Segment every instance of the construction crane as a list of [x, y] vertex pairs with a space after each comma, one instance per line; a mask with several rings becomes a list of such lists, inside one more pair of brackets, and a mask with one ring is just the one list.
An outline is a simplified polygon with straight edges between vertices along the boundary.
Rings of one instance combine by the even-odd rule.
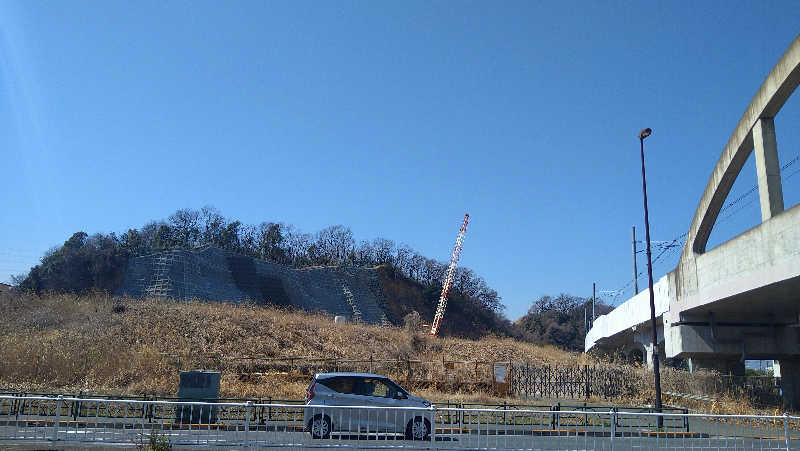
[[466, 213], [457, 237], [455, 245], [448, 268], [437, 308], [431, 329], [430, 335], [435, 336], [437, 335], [446, 309], [449, 292], [452, 286], [457, 262], [460, 256], [461, 250], [467, 227], [470, 214]]

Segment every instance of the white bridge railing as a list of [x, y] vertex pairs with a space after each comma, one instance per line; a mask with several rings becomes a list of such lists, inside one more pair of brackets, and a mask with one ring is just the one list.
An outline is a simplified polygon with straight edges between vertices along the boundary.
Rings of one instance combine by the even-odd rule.
[[280, 404], [178, 402], [8, 396], [0, 396], [0, 446], [36, 442], [92, 442], [96, 444], [146, 445], [159, 442], [194, 447], [208, 446], [324, 448], [334, 447], [367, 449], [388, 448], [431, 449], [581, 449], [608, 450], [651, 449], [725, 449], [800, 450], [800, 416], [761, 416], [623, 412], [612, 409], [604, 412], [432, 408], [427, 409], [382, 407], [304, 406]]

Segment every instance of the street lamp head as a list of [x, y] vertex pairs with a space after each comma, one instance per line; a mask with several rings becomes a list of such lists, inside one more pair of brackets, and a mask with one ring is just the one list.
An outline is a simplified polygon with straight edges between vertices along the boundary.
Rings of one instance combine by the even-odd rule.
[[647, 137], [651, 135], [652, 131], [650, 128], [646, 128], [642, 130], [641, 130], [639, 134], [639, 139], [642, 140]]

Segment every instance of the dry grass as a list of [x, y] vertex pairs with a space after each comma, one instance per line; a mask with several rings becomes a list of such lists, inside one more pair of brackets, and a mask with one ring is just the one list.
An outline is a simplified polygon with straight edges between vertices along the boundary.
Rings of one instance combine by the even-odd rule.
[[[249, 305], [153, 300], [116, 299], [104, 294], [84, 296], [54, 295], [40, 297], [0, 293], [0, 386], [24, 391], [85, 391], [114, 394], [154, 394], [172, 396], [177, 392], [178, 371], [201, 368], [220, 370], [222, 374], [221, 396], [284, 399], [302, 399], [309, 378], [291, 371], [261, 370], [258, 362], [242, 358], [302, 356], [350, 359], [407, 359], [438, 362], [443, 360], [488, 361], [527, 361], [558, 366], [616, 365], [595, 360], [585, 355], [498, 337], [488, 337], [478, 340], [429, 337], [402, 329], [353, 324], [334, 324], [331, 316]], [[435, 400], [449, 399], [458, 402], [502, 403], [502, 399], [464, 384], [421, 384], [414, 392]], [[647, 403], [650, 398], [648, 371], [630, 366], [626, 368], [635, 384], [632, 396], [616, 402]], [[440, 365], [417, 365], [413, 370], [414, 379], [444, 380]], [[458, 380], [475, 380], [475, 365], [463, 364], [452, 369]], [[671, 374], [669, 369], [665, 375], [665, 389], [674, 386], [676, 392], [686, 381], [687, 373]], [[407, 369], [393, 367], [380, 370], [391, 375], [405, 374]], [[477, 378], [487, 380], [489, 368], [488, 364], [479, 369]], [[254, 371], [264, 373], [242, 378], [241, 373]], [[742, 400], [731, 404], [741, 410]]]

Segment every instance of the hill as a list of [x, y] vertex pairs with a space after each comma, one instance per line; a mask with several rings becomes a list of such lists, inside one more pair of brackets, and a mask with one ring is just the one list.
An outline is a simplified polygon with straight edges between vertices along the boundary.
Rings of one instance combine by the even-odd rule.
[[[140, 229], [130, 229], [122, 235], [75, 233], [59, 247], [50, 249], [28, 273], [15, 279], [19, 289], [39, 294], [54, 292], [84, 294], [97, 290], [140, 298], [146, 296], [181, 299], [199, 299], [239, 302], [250, 300], [260, 304], [287, 305], [311, 311], [320, 310], [339, 315], [358, 316], [370, 323], [387, 321], [402, 326], [404, 316], [414, 310], [431, 320], [448, 265], [423, 256], [408, 247], [383, 238], [356, 243], [349, 228], [339, 225], [328, 227], [312, 235], [303, 233], [289, 225], [265, 222], [256, 226], [226, 219], [212, 207], [199, 210], [178, 210], [165, 221], [148, 223]], [[458, 267], [447, 314], [458, 318], [442, 330], [442, 334], [476, 338], [490, 332], [509, 336], [518, 334], [502, 314], [504, 307], [497, 292], [469, 268]]]
[[[331, 316], [268, 306], [201, 302], [182, 302], [158, 299], [115, 298], [103, 293], [85, 296], [63, 295], [39, 296], [15, 293], [0, 296], [0, 377], [0, 387], [39, 391], [90, 390], [94, 392], [135, 394], [142, 393], [169, 395], [176, 393], [178, 371], [199, 368], [215, 369], [223, 372], [223, 395], [301, 399], [308, 376], [292, 377], [290, 369], [268, 364], [268, 359], [293, 357], [295, 370], [305, 362], [297, 358], [315, 358], [320, 365], [327, 364], [320, 359], [425, 361], [440, 364], [413, 363], [414, 380], [427, 381], [446, 380], [441, 371], [441, 361], [466, 361], [527, 360], [541, 364], [576, 366], [586, 357], [500, 337], [489, 337], [479, 340], [440, 337], [431, 339], [422, 331], [362, 324], [336, 324]], [[371, 370], [392, 374], [397, 368], [381, 368], [376, 362]], [[489, 368], [481, 365], [481, 379], [490, 377]], [[464, 370], [471, 380], [476, 368], [468, 366]], [[262, 373], [254, 378], [243, 378], [241, 374]], [[459, 389], [452, 387], [448, 390], [454, 394]]]
[[[468, 382], [491, 380], [491, 362], [510, 361], [567, 368], [588, 365], [618, 369], [629, 389], [626, 396], [614, 400], [616, 404], [651, 403], [650, 372], [641, 367], [616, 364], [583, 354], [561, 351], [551, 346], [541, 346], [500, 337], [486, 337], [476, 340], [448, 337], [432, 338], [411, 328], [334, 323], [330, 316], [248, 304], [182, 302], [148, 299], [114, 298], [106, 294], [41, 296], [13, 293], [0, 296], [0, 388], [44, 392], [79, 392], [175, 396], [179, 371], [200, 368], [222, 371], [222, 397], [258, 397], [278, 399], [302, 399], [311, 371], [322, 370], [371, 370], [404, 380], [414, 392], [435, 400], [498, 401], [485, 384]], [[663, 389], [683, 392], [709, 386], [709, 374], [693, 374], [665, 367], [662, 373]], [[747, 398], [718, 395], [722, 400], [716, 407], [732, 412], [755, 412]]]

